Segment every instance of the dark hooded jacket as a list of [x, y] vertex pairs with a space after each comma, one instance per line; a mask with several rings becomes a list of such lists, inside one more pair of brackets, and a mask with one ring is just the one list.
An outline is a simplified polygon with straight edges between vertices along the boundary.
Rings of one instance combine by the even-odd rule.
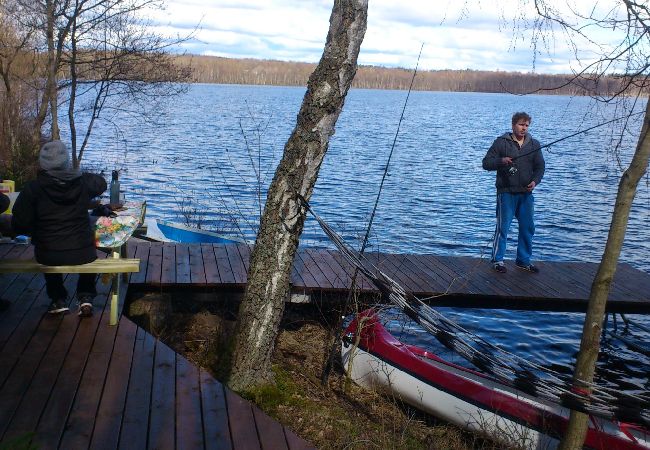
[[10, 205], [10, 198], [3, 193], [0, 193], [0, 213], [1, 213], [8, 209]]
[[[534, 180], [536, 185], [540, 185], [545, 169], [545, 162], [540, 147], [540, 143], [529, 134], [526, 134], [522, 147], [512, 138], [511, 133], [506, 133], [495, 140], [482, 161], [482, 165], [485, 170], [497, 171], [496, 182], [497, 192], [523, 193], [527, 192], [527, 186]], [[510, 165], [504, 165], [501, 161], [503, 157], [509, 157], [516, 158], [513, 162], [517, 170], [514, 174], [509, 173]]]
[[88, 210], [91, 200], [105, 191], [107, 186], [103, 177], [93, 174], [76, 172], [46, 171], [40, 170], [37, 179], [26, 184], [16, 200], [13, 209], [12, 225], [16, 233], [31, 236], [37, 262], [47, 265], [72, 265], [83, 264], [94, 261], [96, 257], [94, 231], [89, 219]]

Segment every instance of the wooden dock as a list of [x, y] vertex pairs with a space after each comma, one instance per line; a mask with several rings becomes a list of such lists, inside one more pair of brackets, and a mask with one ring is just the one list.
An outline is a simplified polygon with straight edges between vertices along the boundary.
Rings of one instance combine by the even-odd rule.
[[[539, 274], [532, 274], [516, 268], [512, 262], [507, 262], [508, 272], [504, 274], [494, 273], [488, 259], [430, 255], [371, 253], [369, 257], [379, 269], [398, 282], [407, 290], [422, 298], [430, 298], [433, 304], [449, 306], [564, 311], [586, 311], [591, 284], [597, 269], [597, 264], [581, 262], [535, 262], [541, 270]], [[131, 283], [158, 286], [177, 286], [188, 285], [243, 289], [247, 279], [250, 250], [247, 245], [149, 243], [141, 241], [129, 246], [129, 256], [141, 259], [141, 271], [131, 277]], [[291, 277], [292, 293], [304, 299], [319, 293], [345, 293], [349, 288], [353, 270], [336, 250], [301, 248], [296, 257]], [[650, 313], [650, 275], [627, 264], [619, 264], [608, 302], [608, 310], [613, 312]], [[369, 281], [363, 278], [359, 281], [362, 291], [368, 293], [378, 292]]]
[[[63, 316], [50, 316], [46, 314], [49, 303], [41, 274], [0, 274], [0, 297], [9, 303], [0, 313], [0, 448], [79, 449], [277, 449], [296, 450], [314, 447], [228, 389], [204, 370], [197, 367], [122, 315], [117, 326], [109, 326], [109, 286], [99, 283], [94, 317], [81, 319], [74, 312]], [[31, 247], [2, 245], [0, 249], [0, 258], [31, 257]], [[73, 293], [77, 275], [67, 275], [65, 285]], [[124, 294], [119, 303], [124, 305]]]
[[[92, 318], [80, 320], [74, 313], [55, 318], [45, 314], [49, 303], [41, 274], [0, 274], [0, 297], [10, 302], [8, 308], [0, 313], [0, 446], [31, 442], [39, 448], [134, 448], [168, 448], [297, 449], [310, 448], [309, 444], [247, 402], [123, 316], [116, 327], [108, 326], [108, 286], [98, 283], [98, 311]], [[382, 253], [370, 255], [377, 267], [417, 295], [443, 305], [549, 310], [584, 310], [597, 264], [570, 262], [539, 262], [540, 274], [522, 272], [509, 263], [507, 275], [493, 272], [487, 259]], [[243, 290], [250, 255], [248, 246], [209, 244], [196, 245], [152, 243], [132, 240], [127, 256], [141, 259], [140, 271], [129, 276], [129, 284], [140, 289], [156, 288], [205, 287]], [[349, 289], [351, 269], [337, 251], [322, 249], [299, 249], [291, 279], [293, 293], [304, 298], [322, 293], [344, 293]], [[650, 275], [621, 263], [617, 271], [609, 301], [610, 311], [650, 312]], [[30, 246], [1, 245], [0, 258], [31, 258], [33, 254]], [[369, 281], [361, 279], [361, 289], [369, 295], [376, 291]], [[68, 289], [73, 292], [76, 275], [66, 277]], [[124, 305], [125, 289], [119, 304]]]

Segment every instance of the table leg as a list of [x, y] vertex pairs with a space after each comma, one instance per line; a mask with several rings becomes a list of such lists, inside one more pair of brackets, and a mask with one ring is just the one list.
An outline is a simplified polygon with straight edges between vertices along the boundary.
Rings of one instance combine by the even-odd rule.
[[[118, 321], [118, 304], [120, 291], [121, 277], [119, 273], [113, 274], [113, 286], [111, 299], [110, 314], [110, 325], [117, 325]], [[119, 249], [115, 250], [115, 248], [112, 253], [113, 258], [120, 259], [121, 250]]]
[[[120, 257], [123, 258], [128, 258], [127, 253], [127, 243], [125, 242], [120, 248]], [[128, 272], [127, 274], [126, 272], [122, 274], [122, 280], [123, 282], [127, 282], [128, 280]]]

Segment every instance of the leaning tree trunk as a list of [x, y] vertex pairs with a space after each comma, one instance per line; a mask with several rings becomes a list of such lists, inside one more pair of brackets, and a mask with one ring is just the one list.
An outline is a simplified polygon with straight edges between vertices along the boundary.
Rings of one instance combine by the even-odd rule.
[[[593, 381], [596, 363], [599, 351], [606, 304], [612, 281], [614, 276], [625, 235], [630, 212], [639, 181], [647, 170], [650, 151], [650, 101], [647, 101], [643, 125], [635, 152], [629, 167], [624, 173], [619, 183], [618, 191], [607, 241], [602, 259], [591, 288], [587, 312], [584, 323], [580, 349], [577, 358], [574, 376], [574, 388], [588, 391], [583, 381], [589, 383]], [[561, 450], [582, 449], [588, 426], [588, 415], [572, 410], [565, 436], [560, 446]]]
[[272, 381], [271, 358], [285, 302], [290, 292], [290, 274], [306, 214], [296, 194], [310, 198], [332, 134], [357, 68], [357, 57], [366, 30], [368, 0], [335, 0], [330, 19], [330, 28], [321, 60], [309, 80], [306, 93], [298, 115], [296, 127], [285, 146], [283, 157], [271, 183], [251, 259], [246, 290], [239, 312], [231, 370], [228, 383], [234, 390], [242, 390], [253, 386]]
[[60, 134], [58, 124], [58, 104], [57, 81], [57, 65], [56, 50], [54, 42], [54, 34], [55, 10], [54, 0], [47, 0], [46, 5], [47, 22], [46, 29], [46, 37], [48, 50], [47, 65], [46, 92], [47, 100], [49, 101], [51, 118], [51, 140], [57, 140], [60, 138]]

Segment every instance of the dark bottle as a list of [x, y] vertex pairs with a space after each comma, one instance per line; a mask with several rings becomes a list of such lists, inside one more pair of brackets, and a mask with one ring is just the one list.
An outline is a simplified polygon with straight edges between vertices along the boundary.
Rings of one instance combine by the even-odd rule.
[[110, 205], [119, 205], [120, 189], [120, 183], [118, 177], [118, 171], [113, 169], [112, 173], [112, 177], [110, 185]]

